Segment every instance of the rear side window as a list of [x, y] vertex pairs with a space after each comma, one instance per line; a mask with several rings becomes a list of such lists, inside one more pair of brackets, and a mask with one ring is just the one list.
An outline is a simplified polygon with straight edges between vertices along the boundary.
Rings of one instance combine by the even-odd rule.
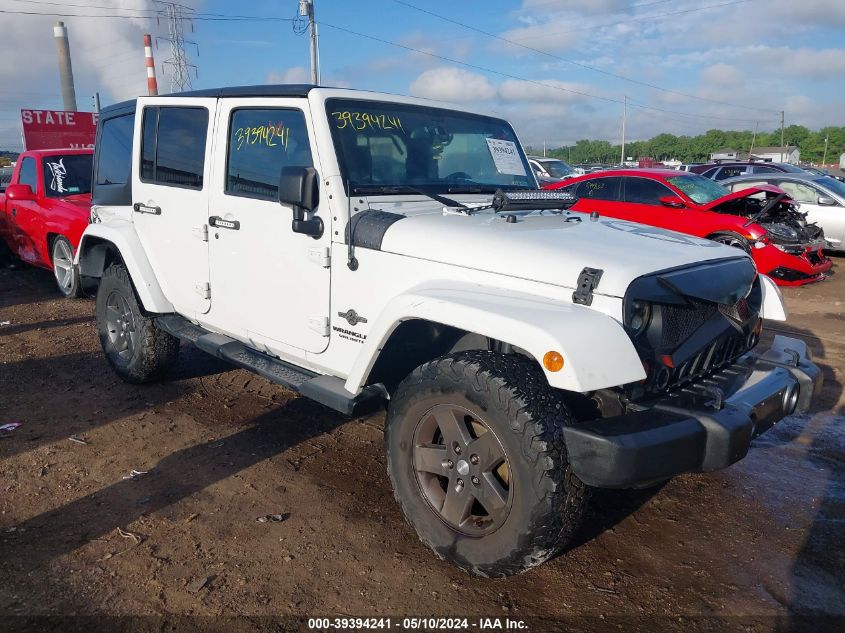
[[752, 170], [752, 173], [756, 174], [761, 173], [776, 173], [780, 171], [780, 170], [774, 168], [769, 166], [755, 165]]
[[714, 179], [718, 181], [746, 174], [747, 172], [747, 167], [743, 166], [736, 166], [734, 167], [723, 167], [716, 175]]
[[37, 173], [35, 160], [29, 156], [23, 159], [19, 173], [18, 183], [24, 185], [29, 185], [33, 192], [37, 192]]
[[274, 108], [246, 108], [233, 111], [230, 121], [225, 192], [232, 195], [271, 200], [277, 200], [279, 180], [282, 168], [292, 166], [309, 167], [313, 164], [304, 115], [301, 110]]
[[91, 154], [70, 154], [50, 156], [42, 161], [42, 168], [45, 196], [55, 198], [72, 195], [91, 193], [92, 159]]
[[620, 201], [621, 177], [607, 177], [603, 178], [596, 178], [584, 181], [579, 184], [576, 194], [578, 198], [583, 199], [614, 201]]
[[624, 193], [625, 201], [629, 203], [656, 205], [660, 205], [660, 198], [666, 196], [675, 195], [672, 191], [658, 181], [645, 178], [633, 177], [625, 178], [625, 189]]
[[101, 124], [102, 128], [96, 152], [97, 156], [97, 185], [108, 185], [125, 184], [129, 182], [131, 171], [131, 151], [133, 139], [134, 123], [134, 113], [104, 120]]
[[200, 107], [149, 107], [144, 109], [144, 116], [142, 125], [141, 174], [142, 181], [161, 185], [197, 189], [202, 189], [208, 122], [208, 110]]

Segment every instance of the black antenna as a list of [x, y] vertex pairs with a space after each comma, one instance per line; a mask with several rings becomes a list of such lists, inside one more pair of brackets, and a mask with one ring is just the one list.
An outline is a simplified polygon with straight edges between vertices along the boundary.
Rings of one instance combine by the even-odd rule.
[[355, 224], [352, 218], [352, 208], [351, 199], [352, 195], [351, 182], [347, 180], [348, 231], [347, 241], [348, 249], [348, 261], [347, 266], [352, 271], [356, 271], [360, 264], [354, 254], [354, 234]]

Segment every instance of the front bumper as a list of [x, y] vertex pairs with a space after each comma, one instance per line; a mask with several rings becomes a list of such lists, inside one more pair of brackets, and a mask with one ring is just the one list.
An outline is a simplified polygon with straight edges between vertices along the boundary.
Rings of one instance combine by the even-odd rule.
[[643, 405], [635, 411], [618, 417], [599, 419], [566, 427], [564, 433], [569, 460], [575, 474], [588, 485], [611, 488], [636, 487], [659, 481], [681, 473], [712, 471], [727, 467], [747, 455], [751, 440], [791, 413], [806, 411], [822, 385], [822, 371], [810, 360], [805, 342], [795, 339], [776, 335], [771, 348], [762, 352], [749, 352], [728, 367], [679, 391]]
[[822, 240], [802, 245], [779, 248], [773, 244], [768, 244], [762, 248], [753, 250], [752, 255], [759, 271], [771, 277], [777, 285], [786, 286], [797, 286], [824, 280], [831, 269], [833, 264], [831, 259], [825, 255], [823, 250], [827, 243]]

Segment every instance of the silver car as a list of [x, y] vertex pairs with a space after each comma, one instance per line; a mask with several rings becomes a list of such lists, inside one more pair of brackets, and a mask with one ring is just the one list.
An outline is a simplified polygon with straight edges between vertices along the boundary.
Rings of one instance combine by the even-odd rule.
[[541, 185], [556, 183], [578, 175], [577, 170], [560, 159], [548, 157], [528, 156], [529, 162], [537, 177]]
[[800, 204], [800, 211], [806, 213], [808, 221], [814, 222], [823, 228], [826, 239], [830, 246], [830, 250], [845, 251], [845, 183], [826, 175], [787, 173], [768, 173], [739, 176], [721, 181], [720, 184], [735, 192], [755, 185], [768, 184], [779, 187]]

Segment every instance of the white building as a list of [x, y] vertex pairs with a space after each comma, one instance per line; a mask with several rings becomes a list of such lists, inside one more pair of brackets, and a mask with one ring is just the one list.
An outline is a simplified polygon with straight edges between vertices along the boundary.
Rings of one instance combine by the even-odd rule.
[[724, 149], [711, 153], [710, 157], [711, 161], [735, 161], [742, 162], [750, 160], [754, 160], [770, 162], [781, 162], [793, 164], [798, 164], [800, 160], [800, 149], [796, 146], [787, 146], [783, 147], [755, 147], [751, 153], [745, 151], [730, 149]]
[[800, 161], [800, 149], [796, 146], [786, 146], [784, 147], [760, 147], [754, 148], [752, 155], [752, 159], [767, 161], [788, 163], [797, 165]]
[[840, 168], [841, 170], [845, 170], [845, 153], [843, 153], [840, 157], [839, 162]]
[[722, 149], [710, 154], [710, 161], [744, 161], [748, 160], [748, 153], [746, 152], [738, 151], [734, 149]]

